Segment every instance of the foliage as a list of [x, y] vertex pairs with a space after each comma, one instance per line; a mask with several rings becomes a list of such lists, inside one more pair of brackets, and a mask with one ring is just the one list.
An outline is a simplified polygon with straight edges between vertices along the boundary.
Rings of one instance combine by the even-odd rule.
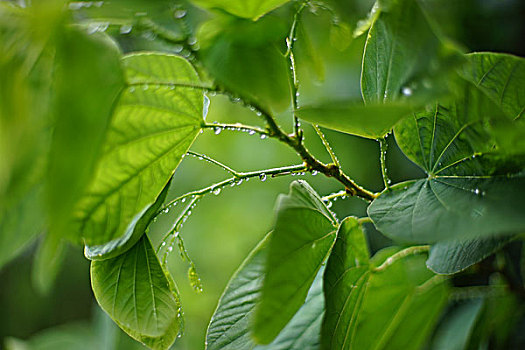
[[[203, 292], [201, 279], [180, 234], [183, 226], [200, 200], [254, 178], [264, 182], [269, 178], [320, 174], [339, 186], [339, 191], [322, 197], [304, 180], [292, 181], [288, 194], [277, 197], [273, 227], [240, 266], [227, 285], [209, 324], [205, 349], [441, 349], [500, 348], [519, 343], [510, 331], [523, 325], [525, 290], [519, 267], [521, 241], [525, 226], [525, 158], [523, 113], [525, 109], [525, 59], [511, 54], [484, 52], [467, 53], [448, 36], [432, 6], [440, 0], [378, 0], [361, 19], [347, 13], [338, 1], [280, 0], [161, 2], [69, 2], [57, 0], [31, 3], [0, 2], [0, 227], [0, 269], [39, 239], [32, 275], [34, 286], [43, 293], [50, 293], [69, 244], [82, 246], [90, 265], [92, 291], [101, 309], [128, 335], [151, 349], [168, 349], [184, 333], [183, 301], [168, 265], [169, 254], [176, 248], [187, 265], [188, 281], [196, 293]], [[300, 163], [244, 173], [191, 149], [194, 142], [204, 131], [219, 135], [225, 129], [275, 140], [291, 149]], [[315, 97], [300, 99], [299, 91], [313, 88], [307, 81], [324, 79], [323, 52], [315, 47], [320, 35], [309, 28], [316, 21], [329, 30], [330, 44], [342, 52], [355, 43], [361, 57], [360, 96], [315, 91]], [[379, 143], [378, 161], [384, 186], [380, 192], [363, 187], [350, 174], [362, 165], [347, 166], [339, 161], [340, 147], [332, 147], [324, 132], [349, 134]], [[174, 174], [188, 155], [227, 172], [230, 177], [178, 196], [171, 191], [183, 185]], [[77, 337], [89, 348], [103, 346], [84, 324], [36, 336], [27, 342], [9, 337], [7, 348], [48, 348], [56, 335], [63, 347]], [[226, 95], [232, 103], [255, 114], [264, 126], [206, 121], [211, 98]], [[386, 162], [388, 144], [395, 146], [425, 174], [422, 178], [391, 182]], [[366, 217], [350, 211], [336, 214], [330, 207], [336, 199], [359, 198], [366, 204]], [[154, 223], [171, 211], [178, 212], [161, 234], [155, 234]], [[322, 144], [331, 161], [326, 162], [312, 150], [310, 142]], [[393, 242], [376, 247], [373, 239], [383, 234]], [[506, 320], [506, 330], [490, 320]], [[125, 39], [133, 30], [134, 40]], [[136, 45], [143, 38], [150, 43]]]

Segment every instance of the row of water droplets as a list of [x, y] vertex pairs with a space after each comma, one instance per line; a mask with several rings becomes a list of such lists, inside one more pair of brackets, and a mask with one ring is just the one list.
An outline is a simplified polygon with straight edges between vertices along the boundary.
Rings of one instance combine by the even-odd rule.
[[[215, 135], [219, 135], [223, 130], [235, 131], [247, 133], [250, 135], [256, 135], [258, 131], [255, 130], [250, 128], [245, 127], [239, 124], [239, 125], [234, 124], [230, 125], [220, 125], [216, 122], [213, 123], [218, 125], [213, 127], [213, 130]], [[260, 133], [260, 138], [265, 140], [269, 136], [265, 133]]]
[[323, 201], [327, 207], [327, 208], [331, 208], [332, 207], [334, 202], [335, 202], [339, 199], [343, 200], [349, 197], [346, 193], [346, 191], [338, 191], [340, 192], [335, 192], [323, 197]]

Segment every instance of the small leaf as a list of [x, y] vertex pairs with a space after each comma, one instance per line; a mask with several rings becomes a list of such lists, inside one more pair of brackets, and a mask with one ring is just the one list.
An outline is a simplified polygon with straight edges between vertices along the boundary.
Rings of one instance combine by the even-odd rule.
[[375, 104], [365, 105], [361, 103], [343, 102], [339, 101], [315, 106], [303, 106], [295, 112], [300, 118], [312, 123], [328, 128], [343, 132], [368, 138], [377, 139], [386, 135], [398, 121], [407, 116], [412, 112], [412, 107], [407, 104], [396, 103], [382, 104]]
[[151, 221], [155, 216], [165, 200], [171, 184], [172, 179], [171, 177], [164, 187], [162, 191], [155, 201], [142, 212], [138, 214], [131, 222], [125, 234], [121, 237], [102, 245], [94, 246], [85, 245], [84, 254], [87, 259], [94, 260], [103, 260], [115, 257], [123, 253], [135, 245], [136, 242], [142, 237]]
[[153, 349], [168, 349], [173, 343], [181, 330], [182, 320], [179, 294], [171, 277], [162, 267], [152, 247], [148, 236], [144, 234], [134, 247], [115, 258], [99, 261], [91, 261], [91, 275], [92, 287], [97, 301], [103, 310], [127, 333], [132, 337]]
[[473, 329], [480, 315], [483, 305], [483, 300], [477, 299], [465, 303], [455, 307], [452, 311], [445, 316], [442, 323], [437, 329], [430, 350], [462, 350], [466, 348]]
[[145, 212], [159, 195], [199, 132], [203, 117], [203, 91], [187, 85], [199, 84], [197, 73], [186, 60], [178, 56], [152, 53], [143, 53], [126, 56], [123, 60], [129, 86], [122, 95], [111, 124], [100, 162], [88, 192], [83, 198], [77, 209], [77, 217], [81, 232], [87, 245], [100, 245], [121, 237], [127, 232], [133, 230], [134, 220], [138, 220], [138, 214]]
[[253, 323], [253, 336], [257, 343], [268, 344], [273, 340], [296, 313], [304, 302], [311, 284], [329, 253], [336, 237], [336, 229], [328, 210], [321, 199], [305, 181], [296, 181], [291, 184], [290, 194], [280, 196], [277, 203], [277, 216], [275, 225], [268, 249], [268, 255], [265, 270], [265, 277], [259, 303], [255, 312]]
[[264, 271], [270, 238], [271, 233], [264, 238], [245, 260], [231, 279], [222, 296], [208, 328], [206, 339], [206, 350], [291, 350], [318, 350], [320, 324], [324, 310], [324, 299], [322, 291], [322, 268], [319, 272], [309, 292], [305, 302], [289, 323], [270, 345], [256, 345], [251, 338], [249, 326], [252, 319], [255, 306], [259, 298], [264, 277]]
[[241, 17], [256, 20], [268, 12], [290, 1], [291, 0], [252, 0], [248, 1], [242, 0], [230, 0], [226, 1], [220, 0], [191, 0], [198, 5], [211, 9], [221, 9], [239, 17]]
[[498, 238], [476, 239], [465, 241], [446, 241], [437, 243], [431, 247], [429, 258], [426, 263], [428, 268], [439, 274], [452, 274], [457, 273], [482, 260], [500, 249], [512, 240], [512, 237]]

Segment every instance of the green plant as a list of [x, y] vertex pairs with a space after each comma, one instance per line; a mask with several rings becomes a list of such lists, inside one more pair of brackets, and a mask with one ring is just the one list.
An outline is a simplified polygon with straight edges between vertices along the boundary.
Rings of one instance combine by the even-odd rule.
[[[521, 319], [525, 294], [516, 258], [502, 248], [521, 239], [525, 226], [523, 198], [525, 194], [524, 159], [525, 59], [508, 54], [485, 52], [464, 54], [456, 44], [446, 38], [432, 13], [432, 2], [413, 0], [378, 0], [365, 20], [345, 17], [337, 2], [269, 0], [197, 1], [193, 3], [219, 13], [207, 21], [203, 11], [185, 3], [170, 4], [176, 25], [165, 26], [160, 3], [141, 13], [142, 3], [38, 2], [26, 8], [5, 1], [0, 8], [1, 87], [0, 172], [0, 264], [7, 263], [44, 231], [35, 259], [34, 283], [43, 292], [50, 290], [67, 242], [83, 245], [85, 257], [91, 260], [91, 284], [99, 306], [129, 335], [152, 349], [168, 349], [183, 330], [182, 300], [167, 267], [168, 254], [176, 248], [188, 265], [188, 280], [196, 292], [202, 291], [201, 280], [179, 232], [200, 199], [249, 180], [291, 175], [320, 174], [340, 185], [340, 191], [322, 197], [305, 180], [292, 181], [289, 194], [278, 197], [274, 226], [232, 277], [209, 324], [206, 349], [390, 349], [503, 347], [513, 340], [490, 319]], [[298, 68], [301, 56], [321, 76], [320, 59], [308, 38], [304, 16], [318, 11], [329, 15], [333, 45], [345, 49], [354, 35], [364, 41], [360, 84], [362, 99], [312, 100], [301, 106]], [[226, 129], [279, 141], [297, 154], [299, 164], [243, 173], [189, 148], [197, 137], [205, 130], [219, 134]], [[358, 184], [343, 167], [321, 127], [377, 141], [384, 189], [379, 194]], [[224, 169], [230, 178], [168, 200], [174, 172], [185, 156], [192, 156]], [[265, 126], [206, 122], [210, 96], [223, 95], [257, 115]], [[423, 178], [392, 184], [386, 164], [388, 137], [392, 132], [401, 151], [426, 174]], [[135, 30], [158, 45], [158, 49], [124, 54], [106, 31], [124, 35]], [[368, 217], [339, 216], [330, 210], [332, 201], [351, 196], [366, 201]], [[395, 242], [371, 256], [365, 231], [374, 227]], [[163, 214], [181, 207], [178, 217], [161, 237], [149, 233], [150, 227]], [[301, 122], [312, 128], [330, 157], [330, 163], [310, 151]], [[492, 275], [491, 280], [460, 287], [452, 281], [466, 272], [478, 276]], [[287, 25], [283, 39], [282, 22], [268, 13], [274, 9]], [[474, 299], [457, 305], [449, 300]], [[496, 252], [497, 260], [484, 260]]]

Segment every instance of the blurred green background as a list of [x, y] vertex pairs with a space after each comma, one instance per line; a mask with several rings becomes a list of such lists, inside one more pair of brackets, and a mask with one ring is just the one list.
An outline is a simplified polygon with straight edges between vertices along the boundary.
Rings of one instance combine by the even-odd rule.
[[[264, 182], [254, 179], [202, 199], [181, 231], [188, 252], [195, 263], [204, 287], [203, 293], [196, 294], [187, 281], [187, 265], [174, 251], [169, 257], [169, 267], [180, 290], [186, 322], [184, 336], [174, 344], [174, 349], [203, 349], [207, 324], [229, 278], [247, 254], [272, 227], [274, 202], [280, 193], [286, 193], [293, 176], [281, 176]], [[65, 349], [129, 349], [143, 347], [123, 334], [96, 306], [89, 280], [89, 262], [83, 256], [81, 247], [69, 245], [66, 258], [52, 291], [46, 296], [39, 295], [31, 284], [31, 267], [37, 242], [0, 270], [0, 343], [9, 349], [58, 349], [58, 343]], [[351, 40], [351, 31], [358, 19], [365, 17], [372, 5], [371, 1], [338, 0], [329, 3], [341, 13], [338, 25], [333, 25], [333, 15], [321, 8], [314, 12], [306, 12], [298, 35], [296, 59], [300, 84], [299, 104], [303, 104], [346, 97], [360, 98], [359, 82], [364, 36]], [[490, 50], [525, 55], [525, 3], [521, 0], [422, 0], [432, 18], [446, 34], [469, 51]], [[237, 21], [222, 13], [213, 15], [184, 2], [161, 1], [156, 4], [135, 0], [130, 2], [118, 1], [91, 7], [74, 14], [79, 21], [106, 16], [105, 10], [114, 5], [122, 16], [148, 16], [154, 20], [154, 25], [176, 34], [186, 30], [194, 31], [197, 41], [192, 42], [198, 59], [206, 60], [207, 40], [217, 34], [209, 23], [200, 30], [201, 26], [209, 21]], [[242, 132], [224, 131], [217, 135], [210, 129], [203, 132], [191, 149], [216, 159], [239, 171], [250, 171], [299, 163], [299, 158], [287, 147], [274, 140], [263, 139]], [[376, 142], [325, 130], [326, 135], [334, 148], [346, 173], [367, 188], [377, 191], [382, 189], [379, 161], [379, 148]], [[221, 169], [192, 157], [186, 157], [176, 172], [168, 198], [174, 198], [186, 192], [207, 186], [230, 176]], [[149, 25], [135, 26], [128, 32], [120, 26], [110, 25], [106, 31], [115, 38], [124, 52], [143, 50], [159, 50], [187, 55], [182, 47], [156, 36]], [[275, 11], [259, 22], [241, 21], [242, 26], [255, 36], [249, 39], [258, 51], [257, 39], [264, 48], [268, 39], [283, 52], [293, 7], [292, 3]], [[254, 113], [224, 96], [210, 96], [209, 122], [236, 123], [263, 126], [262, 120]], [[257, 97], [260, 90], [279, 112], [279, 120], [285, 129], [291, 131], [291, 120], [287, 96], [273, 96], [272, 86], [280, 84], [268, 78], [264, 60], [260, 62], [263, 72], [256, 72], [243, 88]], [[423, 175], [399, 152], [391, 136], [389, 140], [388, 169], [394, 182]], [[358, 199], [336, 200], [332, 208], [340, 218], [350, 215], [364, 216], [366, 204]], [[322, 195], [341, 190], [339, 183], [319, 175], [309, 175], [301, 176]], [[308, 148], [323, 161], [328, 162], [329, 158], [312, 128], [305, 125], [305, 139]], [[170, 227], [178, 212], [173, 209], [150, 227], [150, 234], [154, 242]], [[369, 243], [373, 251], [389, 244], [389, 240], [367, 226]], [[179, 4], [187, 10], [185, 25], [181, 26]], [[243, 62], [248, 66], [257, 67], [257, 62]]]

